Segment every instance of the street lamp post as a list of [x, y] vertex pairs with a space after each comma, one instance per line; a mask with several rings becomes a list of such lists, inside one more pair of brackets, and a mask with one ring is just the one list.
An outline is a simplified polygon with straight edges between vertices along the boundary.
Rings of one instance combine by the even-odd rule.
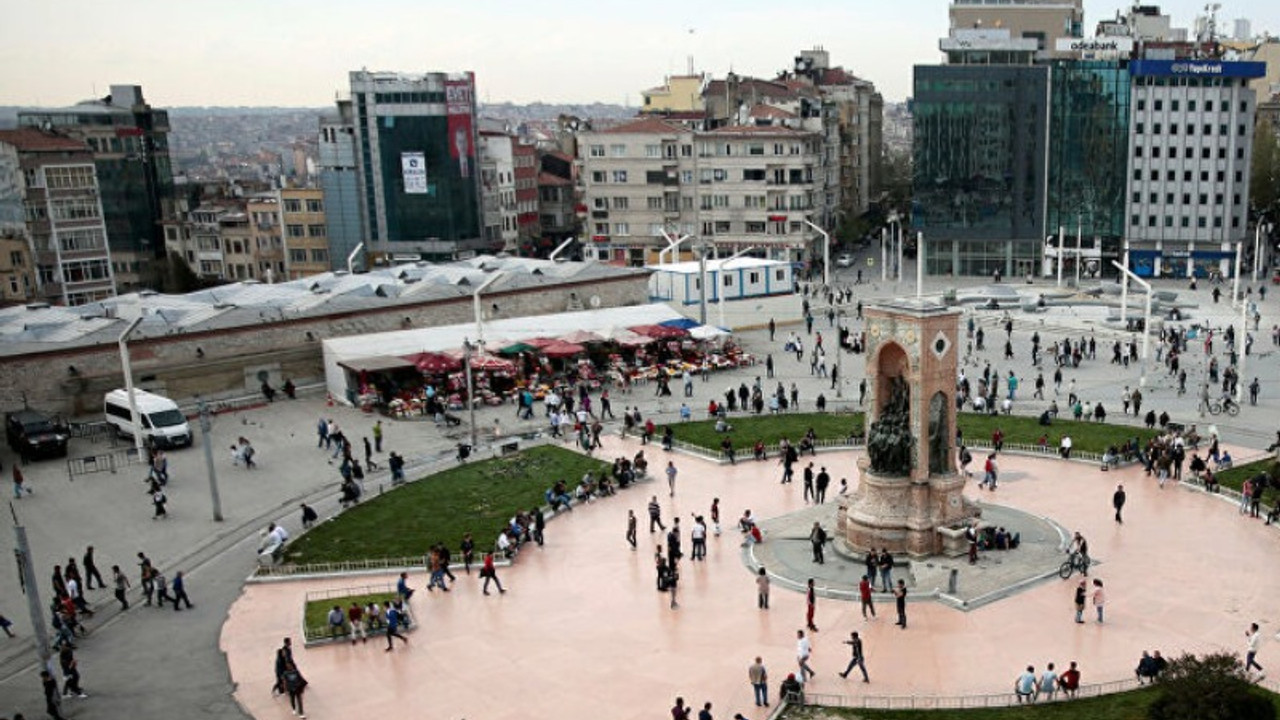
[[1238, 378], [1236, 388], [1236, 402], [1242, 405], [1245, 382], [1245, 365], [1247, 356], [1248, 320], [1248, 301], [1242, 296], [1241, 301], [1241, 315], [1242, 325], [1239, 337], [1238, 366]]
[[708, 288], [707, 279], [707, 255], [713, 247], [713, 244], [704, 240], [698, 244], [699, 251], [699, 265], [700, 279], [699, 283], [700, 291], [700, 324], [706, 325], [707, 320], [707, 292]]
[[1078, 212], [1078, 222], [1076, 242], [1075, 261], [1075, 286], [1078, 291], [1080, 287], [1080, 281], [1082, 250], [1082, 214]]
[[140, 313], [126, 328], [119, 337], [118, 343], [126, 392], [128, 397], [135, 448], [140, 461], [146, 459], [144, 447], [144, 432], [137, 404], [131, 368], [130, 356], [127, 343], [129, 337], [141, 323], [143, 318]]
[[477, 430], [475, 416], [474, 387], [472, 355], [476, 345], [464, 338], [464, 368], [467, 392], [466, 400], [469, 414], [470, 444], [473, 449], [477, 447]]
[[665, 230], [661, 230], [661, 235], [668, 244], [667, 247], [659, 251], [658, 257], [659, 265], [663, 264], [663, 258], [666, 253], [672, 253], [672, 262], [675, 262], [676, 253], [678, 246], [692, 237], [693, 235], [685, 234], [673, 239]]
[[216, 476], [216, 469], [213, 457], [211, 433], [211, 412], [203, 399], [198, 399], [198, 417], [202, 440], [203, 452], [210, 489], [213, 518], [215, 522], [222, 522], [223, 518]]
[[[15, 546], [14, 553], [18, 566], [23, 591], [26, 596], [30, 622], [33, 629], [35, 644], [42, 668], [54, 675], [54, 668], [52, 662], [52, 652], [45, 623], [45, 616], [38, 589], [38, 583], [25, 528], [18, 520], [12, 501], [10, 507], [15, 533]], [[52, 701], [55, 708], [61, 708], [60, 693], [54, 693]]]
[[1265, 230], [1269, 235], [1270, 225], [1263, 221], [1265, 216], [1259, 216], [1255, 230], [1255, 237], [1254, 256], [1252, 280], [1256, 283], [1263, 265], [1262, 260], [1262, 249], [1261, 238]]
[[473, 293], [473, 301], [474, 313], [478, 342], [482, 345], [484, 342], [483, 321], [480, 300], [481, 293], [504, 275], [501, 271], [497, 271], [483, 282]]
[[843, 386], [845, 379], [842, 367], [842, 357], [844, 353], [842, 338], [844, 330], [844, 321], [847, 316], [845, 310], [842, 308], [837, 311], [837, 343], [836, 350], [837, 358], [836, 371], [837, 375], [836, 390], [836, 395], [837, 399], [843, 399]]
[[1242, 255], [1242, 250], [1243, 242], [1238, 242], [1237, 246], [1235, 262], [1235, 270], [1233, 283], [1231, 303], [1234, 305], [1239, 295], [1239, 288], [1241, 271]]
[[917, 256], [916, 260], [917, 266], [917, 287], [916, 298], [922, 298], [925, 257], [923, 238], [923, 231], [917, 233]]
[[824, 248], [823, 257], [824, 261], [823, 272], [823, 284], [829, 288], [830, 284], [830, 236], [828, 232], [807, 219], [803, 221], [822, 236], [824, 241]]
[[1062, 283], [1062, 273], [1064, 258], [1064, 226], [1060, 225], [1058, 234], [1057, 261], [1057, 276], [1056, 283], [1057, 287], [1061, 287]]
[[888, 232], [887, 228], [881, 228], [881, 267], [882, 281], [887, 281], [887, 254]]
[[1150, 334], [1151, 304], [1153, 289], [1150, 284], [1136, 275], [1127, 267], [1113, 260], [1112, 264], [1126, 276], [1146, 289], [1146, 294], [1144, 314], [1143, 334], [1142, 361], [1140, 380], [1140, 387], [1146, 387], [1149, 352]]
[[[725, 329], [724, 306], [724, 298], [723, 279], [717, 282], [717, 289], [719, 321], [719, 326]], [[756, 249], [755, 247], [750, 247], [736, 252], [726, 259], [719, 261], [719, 274], [722, 279], [728, 265], [731, 261]]]

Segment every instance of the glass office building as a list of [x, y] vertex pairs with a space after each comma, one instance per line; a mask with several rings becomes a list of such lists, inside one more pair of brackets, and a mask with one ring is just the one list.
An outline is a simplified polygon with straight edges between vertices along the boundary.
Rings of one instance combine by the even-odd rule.
[[[1127, 162], [1130, 122], [1130, 76], [1126, 60], [1057, 61], [1051, 66], [1052, 80], [1049, 138], [1049, 178], [1047, 198], [1046, 234], [1056, 234], [1062, 227], [1069, 248], [1077, 233], [1090, 248], [1095, 238], [1102, 241], [1102, 263], [1119, 257], [1125, 232]], [[1072, 259], [1066, 259], [1067, 274], [1073, 273]]]
[[1046, 184], [1046, 133], [1049, 72], [1046, 66], [1000, 66], [950, 65], [914, 67], [914, 162], [912, 228], [924, 233], [923, 258], [929, 275], [990, 275], [997, 271], [1006, 277], [1037, 272], [1043, 236]]

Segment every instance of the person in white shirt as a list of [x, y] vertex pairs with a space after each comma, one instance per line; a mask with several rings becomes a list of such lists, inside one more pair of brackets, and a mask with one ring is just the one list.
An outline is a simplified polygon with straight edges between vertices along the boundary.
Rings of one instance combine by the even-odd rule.
[[811, 653], [811, 645], [803, 630], [797, 630], [797, 659], [800, 671], [800, 679], [802, 683], [807, 681], [808, 677], [814, 677], [816, 674], [811, 668], [808, 663]]
[[1052, 701], [1058, 688], [1058, 676], [1054, 669], [1054, 663], [1049, 663], [1045, 672], [1041, 675], [1037, 692], [1037, 696], [1043, 696], [1047, 701]]
[[1265, 678], [1263, 667], [1256, 662], [1256, 657], [1258, 652], [1260, 641], [1260, 629], [1257, 622], [1251, 624], [1250, 629], [1246, 631], [1247, 646], [1246, 661], [1246, 673], [1253, 669], [1258, 670], [1258, 680]]
[[1072, 450], [1073, 442], [1070, 436], [1064, 434], [1060, 442], [1060, 453], [1063, 459], [1069, 459]]

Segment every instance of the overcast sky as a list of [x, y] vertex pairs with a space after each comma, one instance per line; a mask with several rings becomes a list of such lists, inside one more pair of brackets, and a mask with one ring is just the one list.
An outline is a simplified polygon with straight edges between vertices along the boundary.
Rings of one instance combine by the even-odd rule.
[[[947, 0], [809, 0], [805, 3], [753, 0], [652, 0], [634, 3], [617, 0], [453, 0], [222, 0], [214, 3], [164, 0], [14, 2], [0, 13], [0, 105], [64, 105], [105, 93], [110, 83], [143, 84], [147, 100], [157, 106], [220, 105], [327, 106], [346, 84], [349, 69], [475, 71], [482, 101], [608, 102], [638, 104], [641, 90], [661, 83], [664, 75], [685, 72], [690, 54], [697, 70], [721, 76], [731, 68], [742, 74], [770, 76], [787, 67], [798, 50], [820, 45], [831, 52], [832, 61], [875, 83], [888, 100], [901, 100], [909, 93], [912, 64], [938, 62], [937, 39], [947, 33]], [[1251, 17], [1255, 34], [1280, 25], [1274, 0], [1226, 1], [1218, 19], [1228, 35], [1236, 17]], [[1203, 0], [1177, 0], [1163, 4], [1178, 25], [1189, 27]], [[1086, 0], [1088, 35], [1094, 24], [1127, 4], [1113, 0]]]

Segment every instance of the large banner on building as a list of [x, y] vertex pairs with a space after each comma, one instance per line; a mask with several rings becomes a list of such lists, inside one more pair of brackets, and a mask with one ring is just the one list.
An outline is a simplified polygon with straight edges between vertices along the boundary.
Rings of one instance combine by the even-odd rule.
[[427, 194], [429, 191], [428, 187], [425, 154], [421, 152], [401, 152], [402, 174], [405, 194]]
[[451, 155], [458, 164], [460, 176], [464, 178], [471, 177], [472, 167], [475, 156], [473, 137], [474, 95], [474, 75], [469, 73], [448, 76], [445, 83], [447, 122]]

